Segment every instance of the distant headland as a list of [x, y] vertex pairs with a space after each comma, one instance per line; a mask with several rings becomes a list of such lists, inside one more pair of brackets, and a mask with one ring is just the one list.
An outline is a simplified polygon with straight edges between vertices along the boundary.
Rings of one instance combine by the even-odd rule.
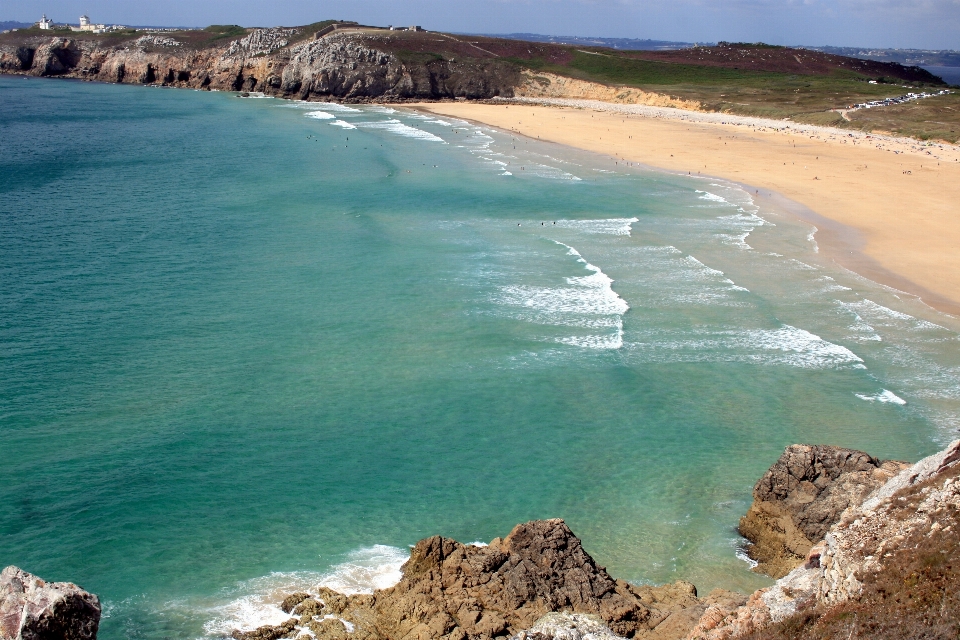
[[535, 78], [557, 76], [652, 95], [681, 108], [781, 118], [813, 124], [875, 129], [880, 119], [886, 131], [955, 141], [960, 134], [952, 109], [938, 109], [936, 119], [928, 113], [877, 116], [854, 106], [885, 104], [908, 95], [924, 97], [942, 92], [944, 81], [920, 67], [844, 56], [807, 49], [727, 42], [706, 46], [650, 41], [643, 50], [617, 41], [514, 36], [507, 37], [469, 36], [423, 30], [422, 26], [371, 26], [343, 20], [326, 20], [298, 27], [250, 28], [218, 24], [203, 29], [145, 28], [99, 23], [81, 15], [77, 24], [58, 23], [44, 15], [34, 25], [0, 34], [0, 73], [228, 91], [245, 91], [305, 100], [402, 101], [458, 99], [475, 100], [544, 94]]

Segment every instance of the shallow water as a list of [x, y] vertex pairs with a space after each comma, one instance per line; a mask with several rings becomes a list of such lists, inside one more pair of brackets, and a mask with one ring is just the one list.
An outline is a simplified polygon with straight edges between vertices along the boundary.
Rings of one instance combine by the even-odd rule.
[[749, 590], [767, 583], [738, 556], [737, 519], [746, 511], [753, 483], [790, 442], [812, 442], [860, 447], [878, 456], [915, 460], [955, 436], [960, 420], [960, 348], [956, 320], [821, 260], [811, 226], [757, 204], [741, 189], [717, 180], [664, 174], [407, 110], [241, 99], [225, 94], [0, 77], [0, 513], [0, 564], [15, 564], [49, 579], [74, 581], [99, 594], [106, 605], [101, 638], [213, 637], [272, 619], [278, 593], [321, 582], [356, 592], [392, 583], [409, 545], [436, 532], [465, 541], [487, 541], [527, 519], [562, 516], [611, 574], [643, 584], [689, 578], [705, 591], [717, 586]]

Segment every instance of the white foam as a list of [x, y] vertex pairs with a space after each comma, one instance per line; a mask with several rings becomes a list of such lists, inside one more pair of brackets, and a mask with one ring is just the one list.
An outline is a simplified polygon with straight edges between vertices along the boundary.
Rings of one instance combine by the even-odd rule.
[[409, 557], [409, 551], [385, 545], [374, 545], [374, 546], [360, 549], [351, 553], [346, 561], [334, 567], [322, 577], [318, 584], [348, 595], [360, 593], [371, 593], [375, 590], [388, 588], [395, 585], [402, 577], [400, 567]]
[[332, 102], [291, 101], [285, 101], [278, 106], [287, 108], [310, 109], [316, 109], [321, 106], [323, 110], [329, 111], [333, 111], [344, 114], [361, 113], [363, 112], [359, 109]]
[[[203, 626], [208, 637], [222, 638], [229, 635], [235, 630], [248, 631], [263, 625], [278, 625], [290, 619], [290, 615], [282, 611], [279, 606], [287, 595], [297, 592], [316, 594], [318, 587], [324, 586], [345, 594], [371, 593], [376, 589], [384, 589], [395, 585], [402, 576], [399, 568], [409, 557], [409, 551], [385, 545], [377, 545], [357, 550], [349, 554], [345, 562], [336, 565], [326, 572], [304, 572], [276, 573], [244, 582], [233, 590], [235, 597], [224, 603], [204, 608], [203, 612], [209, 620]], [[349, 632], [351, 626], [345, 623]]]
[[425, 122], [435, 124], [439, 124], [445, 126], [453, 126], [453, 123], [431, 116], [420, 114], [414, 114], [407, 116], [414, 119], [421, 120]]
[[550, 226], [575, 229], [586, 233], [595, 234], [603, 234], [625, 236], [631, 236], [631, 225], [640, 220], [634, 216], [633, 218], [621, 218], [594, 220], [560, 220]]
[[357, 127], [352, 124], [342, 120], [335, 120], [334, 122], [330, 122], [329, 124], [335, 126], [341, 127], [345, 129], [356, 129]]
[[863, 360], [847, 348], [825, 340], [820, 337], [805, 330], [785, 324], [782, 328], [773, 330], [758, 330], [743, 332], [750, 346], [768, 350], [779, 351], [791, 354], [790, 363], [798, 366], [809, 367], [819, 367], [863, 362]]
[[612, 288], [613, 280], [598, 267], [587, 262], [575, 248], [560, 242], [553, 242], [567, 249], [567, 255], [574, 256], [591, 275], [566, 277], [567, 287], [551, 287], [520, 285], [501, 287], [498, 303], [521, 308], [528, 312], [522, 317], [528, 321], [546, 325], [577, 327], [592, 329], [608, 329], [603, 335], [579, 335], [557, 338], [558, 343], [594, 349], [619, 349], [623, 343], [623, 327], [622, 316], [630, 307]]
[[884, 389], [874, 395], [854, 394], [859, 398], [863, 400], [872, 402], [889, 403], [900, 405], [906, 405], [906, 401], [889, 390]]
[[598, 335], [576, 336], [561, 338], [557, 340], [559, 343], [588, 349], [607, 350], [615, 350], [621, 348], [623, 344], [622, 328], [618, 333], [608, 336]]
[[434, 142], [444, 142], [443, 139], [429, 132], [407, 125], [396, 119], [382, 121], [360, 122], [356, 125], [361, 128], [383, 130], [405, 137]]
[[724, 198], [716, 194], [706, 191], [696, 190], [696, 193], [701, 194], [698, 199], [725, 204], [729, 205], [730, 203]]
[[[686, 261], [696, 266], [696, 267], [699, 272], [713, 276], [724, 276], [725, 274], [721, 271], [708, 267], [693, 256], [689, 255], [685, 257]], [[728, 280], [731, 284], [733, 282]]]
[[765, 219], [755, 213], [750, 213], [740, 208], [737, 213], [732, 215], [718, 216], [716, 219], [722, 223], [733, 227], [736, 232], [720, 233], [716, 234], [724, 244], [729, 244], [737, 247], [743, 250], [752, 250], [752, 248], [746, 241], [747, 237], [758, 227], [763, 226], [774, 226]]
[[305, 114], [306, 117], [321, 120], [335, 119], [337, 117], [332, 114], [322, 111], [313, 111]]
[[[882, 341], [882, 337], [877, 333], [873, 326], [866, 322], [857, 312], [858, 307], [857, 303], [849, 303], [838, 300], [835, 302], [845, 311], [853, 316], [853, 322], [847, 327], [854, 332], [857, 340]], [[828, 276], [824, 276], [816, 280], [831, 282], [834, 280]], [[846, 289], [844, 286], [839, 289]], [[826, 290], [831, 290], [830, 286]]]
[[738, 234], [717, 234], [723, 243], [732, 245], [744, 250], [752, 250], [752, 246], [746, 242], [746, 238], [750, 236], [750, 231], [746, 231]]
[[759, 563], [748, 556], [746, 552], [743, 548], [738, 547], [736, 550], [735, 555], [738, 559], [748, 564], [751, 569], [757, 567]]
[[759, 226], [777, 226], [755, 213], [747, 213], [741, 209], [738, 213], [726, 216], [720, 216], [716, 219], [750, 225], [754, 227]]
[[845, 347], [827, 341], [805, 330], [787, 324], [777, 329], [760, 329], [729, 331], [709, 331], [691, 336], [686, 332], [676, 340], [667, 339], [662, 331], [654, 332], [649, 342], [637, 342], [628, 344], [631, 352], [647, 352], [654, 361], [689, 362], [750, 362], [767, 365], [784, 365], [802, 368], [819, 369], [843, 367], [865, 368], [862, 359]]
[[558, 168], [547, 165], [535, 163], [521, 165], [525, 168], [521, 172], [522, 175], [531, 175], [537, 177], [548, 179], [558, 180], [581, 181], [581, 178], [573, 174], [564, 171]]
[[815, 236], [819, 229], [815, 226], [813, 226], [812, 231], [808, 234], [807, 239], [813, 246], [814, 253], [819, 253], [819, 247], [816, 241]]
[[816, 267], [800, 261], [793, 258], [789, 258], [786, 262], [797, 267], [798, 269], [806, 271], [817, 271], [820, 270]]
[[912, 325], [912, 328], [928, 330], [944, 330], [944, 327], [889, 308], [874, 302], [868, 299], [864, 299], [859, 301], [845, 304], [844, 306], [863, 315], [871, 316], [875, 322], [880, 323], [886, 321], [895, 320]]

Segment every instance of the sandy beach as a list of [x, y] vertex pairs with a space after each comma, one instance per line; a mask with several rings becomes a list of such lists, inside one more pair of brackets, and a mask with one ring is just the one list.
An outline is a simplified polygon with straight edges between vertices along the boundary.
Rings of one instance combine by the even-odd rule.
[[761, 196], [777, 199], [789, 212], [818, 226], [817, 239], [827, 256], [866, 277], [917, 296], [934, 308], [960, 316], [960, 147], [788, 122], [667, 108], [563, 99], [529, 99], [501, 104], [457, 103], [428, 103], [416, 107], [433, 113], [475, 121], [524, 136], [608, 155], [611, 163], [637, 163], [677, 172], [713, 176], [744, 184]]

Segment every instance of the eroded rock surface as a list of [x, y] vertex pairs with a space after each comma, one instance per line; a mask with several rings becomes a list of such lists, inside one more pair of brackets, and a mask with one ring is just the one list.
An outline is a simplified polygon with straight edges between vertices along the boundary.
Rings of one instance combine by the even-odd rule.
[[0, 640], [94, 640], [97, 635], [101, 612], [98, 597], [71, 583], [49, 583], [14, 566], [8, 566], [0, 574]]
[[296, 616], [283, 628], [266, 628], [233, 634], [240, 640], [310, 635], [327, 640], [433, 640], [489, 640], [529, 632], [546, 614], [554, 612], [586, 614], [618, 636], [632, 638], [680, 639], [688, 633], [708, 606], [721, 602], [731, 608], [743, 603], [744, 597], [720, 590], [701, 600], [692, 584], [680, 582], [660, 587], [637, 587], [611, 577], [604, 568], [597, 565], [564, 522], [558, 519], [519, 524], [505, 539], [497, 538], [484, 548], [437, 536], [418, 542], [402, 569], [403, 577], [396, 586], [366, 595], [345, 596], [321, 587], [315, 594], [292, 594], [282, 605]]
[[511, 640], [617, 640], [621, 638], [608, 629], [598, 616], [590, 614], [564, 613], [549, 613], [535, 623], [531, 629], [525, 630], [512, 637]]
[[206, 48], [192, 48], [172, 37], [149, 35], [111, 46], [104, 41], [55, 37], [35, 37], [20, 46], [0, 45], [0, 73], [40, 76], [58, 76], [106, 82], [145, 84], [209, 90], [260, 92], [273, 96], [306, 100], [389, 101], [450, 98], [488, 98], [511, 95], [520, 81], [519, 72], [510, 65], [494, 59], [465, 63], [430, 56], [407, 60], [378, 48], [376, 43], [355, 33], [334, 33], [322, 38], [303, 41], [299, 29], [273, 28], [252, 30], [244, 37]]
[[[885, 579], [898, 559], [898, 552], [903, 548], [915, 548], [921, 541], [934, 539], [960, 527], [960, 439], [944, 450], [906, 468], [872, 493], [861, 505], [848, 508], [817, 545], [812, 547], [803, 563], [770, 587], [755, 592], [743, 606], [732, 608], [723, 603], [709, 606], [688, 636], [688, 640], [726, 640], [743, 636], [764, 637], [772, 625], [815, 610], [823, 611], [859, 599], [866, 585]], [[885, 595], [899, 602], [915, 597], [909, 583], [889, 585], [893, 590]], [[910, 637], [948, 637], [935, 633]], [[945, 558], [946, 550], [941, 550], [935, 558]], [[938, 594], [935, 608], [942, 607]]]
[[860, 505], [868, 495], [909, 465], [894, 461], [881, 461], [861, 451], [828, 446], [791, 445], [757, 483], [753, 491], [754, 501], [748, 512], [740, 521], [740, 533], [752, 543], [747, 550], [750, 557], [758, 562], [757, 571], [779, 579], [803, 563], [810, 550], [840, 518], [845, 509]]

